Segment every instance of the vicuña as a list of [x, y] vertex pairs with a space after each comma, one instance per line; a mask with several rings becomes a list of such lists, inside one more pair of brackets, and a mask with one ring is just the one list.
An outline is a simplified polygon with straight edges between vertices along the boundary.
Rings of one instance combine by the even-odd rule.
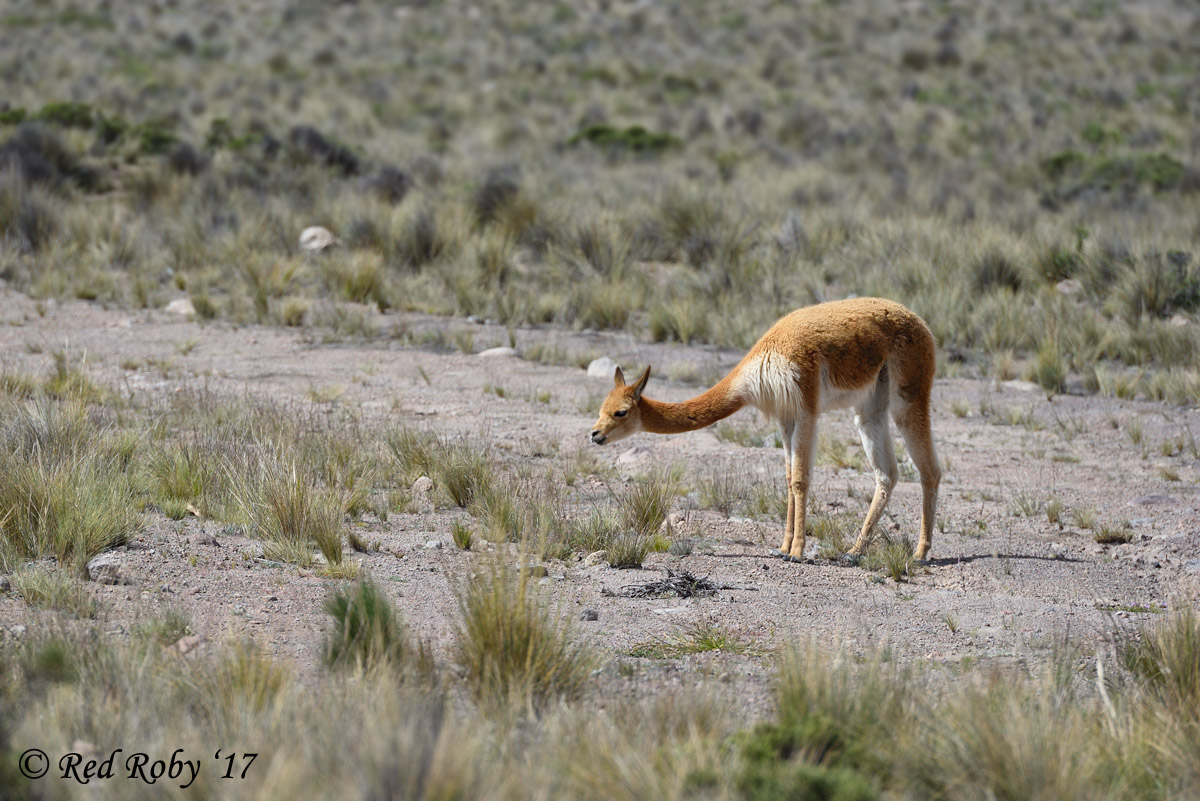
[[775, 323], [726, 377], [702, 395], [680, 403], [659, 402], [643, 395], [650, 373], [649, 366], [633, 384], [627, 385], [620, 367], [615, 370], [615, 386], [605, 400], [590, 437], [598, 445], [614, 442], [637, 432], [678, 433], [707, 427], [750, 404], [781, 425], [788, 493], [787, 521], [781, 547], [772, 554], [800, 562], [805, 547], [805, 514], [817, 439], [816, 426], [820, 412], [852, 406], [866, 456], [876, 478], [874, 497], [858, 537], [847, 556], [854, 560], [863, 553], [872, 531], [887, 506], [898, 475], [887, 415], [889, 408], [919, 473], [923, 499], [920, 535], [914, 556], [925, 560], [930, 549], [941, 473], [935, 453], [930, 424], [931, 391], [935, 372], [935, 341], [921, 317], [896, 302], [875, 298], [858, 298], [810, 306], [794, 311]]

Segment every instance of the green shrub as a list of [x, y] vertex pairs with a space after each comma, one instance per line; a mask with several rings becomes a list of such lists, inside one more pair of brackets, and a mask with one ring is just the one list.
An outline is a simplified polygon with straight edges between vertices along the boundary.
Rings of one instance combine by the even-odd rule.
[[43, 106], [36, 116], [41, 119], [54, 124], [70, 128], [90, 129], [93, 124], [93, 114], [91, 106], [85, 103], [71, 102], [55, 102]]
[[364, 578], [351, 585], [334, 590], [324, 603], [325, 612], [333, 618], [334, 628], [326, 639], [325, 658], [327, 663], [336, 667], [353, 666], [363, 670], [383, 665], [397, 668], [401, 679], [412, 671], [427, 679], [432, 675], [432, 659], [423, 647], [415, 644], [384, 592], [370, 579]]
[[568, 145], [574, 145], [585, 142], [601, 147], [616, 149], [623, 149], [638, 153], [658, 154], [671, 149], [682, 147], [682, 141], [673, 135], [666, 133], [650, 132], [643, 126], [635, 125], [624, 128], [618, 128], [606, 123], [589, 125], [568, 139]]
[[161, 155], [170, 152], [179, 141], [178, 137], [175, 133], [173, 124], [165, 120], [148, 120], [137, 127], [138, 147], [140, 152], [147, 155]]

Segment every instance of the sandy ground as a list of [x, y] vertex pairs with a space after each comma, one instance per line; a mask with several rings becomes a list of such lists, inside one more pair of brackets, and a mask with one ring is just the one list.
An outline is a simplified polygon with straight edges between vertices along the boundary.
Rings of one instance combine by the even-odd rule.
[[[953, 669], [965, 659], [1039, 660], [1064, 634], [1103, 654], [1115, 630], [1130, 630], [1172, 604], [1192, 602], [1200, 585], [1200, 467], [1193, 448], [1166, 457], [1160, 443], [1200, 434], [1200, 410], [1079, 395], [1053, 398], [1022, 384], [958, 378], [936, 382], [934, 431], [945, 472], [931, 562], [903, 584], [824, 559], [798, 565], [767, 558], [782, 532], [782, 521], [733, 518], [699, 508], [695, 495], [678, 499], [672, 518], [676, 535], [694, 538], [699, 547], [688, 557], [652, 553], [642, 572], [550, 561], [548, 591], [606, 659], [601, 681], [632, 691], [671, 686], [698, 672], [738, 684], [743, 698], [760, 704], [767, 695], [774, 646], [810, 635], [863, 648], [886, 642], [899, 657]], [[505, 461], [541, 467], [583, 448], [594, 415], [585, 409], [612, 385], [576, 367], [476, 355], [488, 346], [509, 344], [502, 326], [398, 314], [377, 317], [382, 331], [473, 330], [475, 354], [439, 353], [383, 337], [366, 344], [320, 344], [312, 331], [189, 321], [165, 312], [109, 311], [89, 303], [42, 304], [0, 289], [0, 366], [43, 372], [57, 349], [84, 356], [93, 378], [143, 400], [202, 387], [220, 393], [306, 401], [312, 390], [341, 388], [335, 407], [491, 440]], [[132, 586], [90, 585], [102, 604], [100, 627], [113, 636], [125, 636], [138, 620], [171, 603], [189, 610], [196, 630], [214, 639], [245, 633], [304, 672], [315, 671], [327, 619], [320, 607], [333, 581], [252, 558], [261, 543], [222, 533], [219, 523], [192, 518], [179, 524], [150, 513], [146, 529], [119, 554]], [[454, 548], [449, 527], [467, 513], [441, 510], [428, 514], [393, 514], [385, 524], [369, 517], [359, 525], [380, 551], [354, 555], [389, 592], [411, 626], [446, 658], [457, 613], [452, 582], [468, 579], [474, 555]], [[639, 436], [594, 453], [617, 467], [618, 481], [633, 480], [648, 467], [683, 462], [689, 474], [712, 470], [746, 471], [783, 490], [781, 450], [726, 443], [707, 430], [673, 437]], [[548, 342], [570, 351], [612, 357], [627, 367], [650, 363], [657, 369], [647, 394], [669, 400], [684, 400], [701, 387], [667, 381], [668, 366], [717, 376], [741, 354], [709, 348], [642, 344], [627, 336], [531, 328], [514, 332], [518, 352]], [[759, 651], [748, 655], [714, 653], [674, 660], [640, 659], [627, 654], [633, 646], [667, 636], [706, 616], [737, 631]], [[658, 578], [667, 566], [743, 587], [706, 600], [613, 598], [601, 591]], [[867, 473], [821, 465], [814, 477], [817, 504], [842, 504], [861, 517], [874, 483]], [[1131, 522], [1134, 538], [1129, 544], [1106, 546], [1072, 523], [1071, 509], [1095, 507], [1099, 523]], [[897, 489], [885, 523], [916, 536], [920, 493], [910, 471]], [[0, 625], [13, 637], [41, 618], [10, 593], [0, 597]], [[1014, 513], [1015, 498], [1030, 495], [1063, 503], [1062, 525]], [[859, 446], [849, 415], [843, 411], [822, 418], [823, 429]], [[171, 359], [171, 371], [122, 368], [123, 360]], [[1037, 425], [997, 425], [1010, 408], [1029, 414]], [[731, 420], [751, 425], [754, 413], [743, 411]], [[600, 613], [594, 622], [580, 619], [585, 608]], [[504, 387], [503, 399], [483, 388]], [[177, 344], [195, 342], [185, 356]]]

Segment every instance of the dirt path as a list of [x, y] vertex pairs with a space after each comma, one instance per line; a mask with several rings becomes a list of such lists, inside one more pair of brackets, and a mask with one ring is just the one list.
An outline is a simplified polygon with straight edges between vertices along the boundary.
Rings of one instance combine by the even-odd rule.
[[[811, 635], [863, 645], [887, 642], [902, 657], [953, 666], [965, 658], [1039, 659], [1064, 632], [1099, 649], [1114, 630], [1192, 597], [1200, 587], [1200, 465], [1191, 436], [1200, 437], [1200, 412], [1151, 403], [1067, 396], [1048, 402], [1039, 390], [987, 380], [944, 379], [935, 386], [935, 434], [946, 471], [932, 563], [903, 584], [829, 561], [793, 566], [765, 557], [776, 544], [783, 522], [745, 519], [702, 510], [694, 493], [677, 501], [672, 520], [677, 535], [694, 538], [697, 550], [685, 557], [654, 553], [642, 572], [550, 562], [552, 595], [576, 619], [587, 608], [600, 618], [576, 626], [608, 656], [637, 669], [604, 672], [614, 685], [667, 687], [690, 671], [705, 671], [744, 685], [744, 698], [764, 699], [771, 657], [712, 654], [673, 661], [628, 657], [631, 647], [667, 635], [708, 616], [765, 651], [792, 637]], [[328, 406], [491, 440], [506, 461], [546, 465], [584, 448], [594, 403], [610, 385], [577, 367], [430, 350], [383, 338], [364, 344], [315, 344], [311, 331], [189, 322], [163, 312], [117, 312], [82, 303], [37, 305], [23, 296], [0, 290], [0, 366], [44, 373], [60, 348], [84, 358], [94, 379], [138, 398], [198, 388], [292, 400], [336, 397]], [[246, 632], [274, 652], [297, 660], [302, 671], [317, 661], [325, 619], [320, 607], [331, 580], [254, 561], [259, 542], [221, 533], [219, 524], [192, 519], [179, 524], [151, 514], [147, 528], [123, 555], [135, 586], [95, 586], [105, 631], [122, 634], [155, 609], [170, 603], [188, 608], [196, 628], [211, 638]], [[466, 575], [472, 556], [453, 547], [448, 529], [466, 513], [440, 511], [430, 514], [398, 514], [361, 524], [382, 550], [356, 556], [391, 593], [410, 624], [445, 656], [457, 611], [450, 583]], [[593, 454], [627, 479], [648, 468], [683, 462], [690, 477], [721, 470], [740, 471], [783, 491], [781, 451], [733, 444], [710, 430], [672, 437], [641, 436]], [[607, 355], [626, 365], [655, 364], [651, 395], [675, 401], [696, 394], [697, 386], [667, 381], [666, 374], [718, 375], [741, 354], [704, 348], [636, 343], [631, 337], [524, 329], [513, 335], [522, 354], [555, 346], [562, 354]], [[755, 589], [727, 591], [710, 600], [636, 600], [603, 596], [601, 590], [656, 578], [665, 566]], [[503, 327], [407, 315], [380, 316], [379, 330], [407, 332], [409, 339], [470, 330], [475, 351], [510, 342]], [[814, 475], [817, 504], [839, 504], [861, 519], [873, 482], [867, 474], [822, 463]], [[907, 472], [893, 499], [889, 524], [915, 535], [920, 490]], [[1094, 507], [1097, 525], [1131, 524], [1132, 543], [1099, 546], [1072, 513]], [[36, 617], [18, 597], [0, 597], [0, 624], [10, 631]], [[848, 415], [823, 417], [823, 430], [859, 449]], [[1043, 505], [1056, 499], [1063, 506], [1059, 525], [1049, 523]], [[199, 544], [200, 532], [216, 534], [220, 546]], [[751, 426], [753, 416], [743, 411], [733, 421]]]

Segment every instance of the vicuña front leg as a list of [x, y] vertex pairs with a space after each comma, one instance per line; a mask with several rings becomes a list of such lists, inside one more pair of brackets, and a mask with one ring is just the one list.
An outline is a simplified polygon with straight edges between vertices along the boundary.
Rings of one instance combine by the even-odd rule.
[[870, 541], [872, 532], [887, 506], [898, 479], [898, 468], [892, 445], [887, 415], [886, 385], [881, 383], [881, 390], [862, 408], [856, 410], [855, 422], [858, 429], [867, 461], [873, 471], [876, 481], [873, 499], [857, 540], [847, 555], [853, 559], [862, 555]]

